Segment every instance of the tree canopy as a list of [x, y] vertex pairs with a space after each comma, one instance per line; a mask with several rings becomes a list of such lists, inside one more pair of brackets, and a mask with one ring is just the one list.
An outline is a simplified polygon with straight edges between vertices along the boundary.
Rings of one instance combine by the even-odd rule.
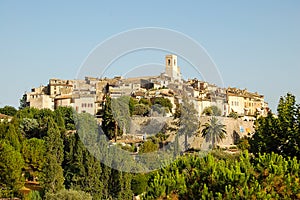
[[212, 142], [212, 148], [214, 148], [216, 147], [216, 143], [218, 143], [226, 137], [226, 134], [225, 125], [221, 124], [216, 117], [212, 117], [209, 123], [206, 123], [203, 125], [202, 136], [208, 142]]
[[277, 110], [278, 114], [279, 115], [275, 116], [270, 111], [266, 117], [259, 117], [255, 124], [255, 132], [253, 136], [250, 140], [250, 149], [253, 153], [266, 152], [270, 153], [273, 152], [278, 153], [285, 156], [296, 156], [300, 159], [300, 152], [299, 148], [300, 142], [300, 108], [299, 104], [296, 104], [296, 99], [294, 95], [288, 93], [286, 96], [280, 98]]
[[[258, 118], [255, 123], [255, 132], [252, 137], [247, 137], [234, 141], [240, 149], [249, 149], [250, 153], [246, 151], [238, 151], [234, 154], [229, 154], [220, 150], [216, 149], [207, 154], [203, 152], [186, 152], [171, 163], [160, 163], [161, 169], [150, 172], [144, 172], [153, 168], [143, 168], [143, 161], [155, 165], [158, 161], [159, 147], [167, 137], [164, 133], [160, 133], [150, 138], [139, 146], [140, 154], [133, 156], [141, 161], [141, 165], [135, 166], [146, 170], [140, 174], [131, 173], [117, 170], [118, 165], [129, 166], [129, 161], [132, 157], [131, 153], [122, 156], [120, 152], [125, 150], [118, 149], [118, 145], [110, 145], [100, 130], [95, 117], [86, 113], [78, 114], [70, 108], [59, 108], [55, 111], [25, 107], [13, 114], [13, 118], [10, 122], [6, 121], [0, 122], [0, 198], [8, 198], [17, 197], [25, 199], [132, 199], [133, 194], [140, 195], [141, 199], [300, 199], [299, 162], [300, 153], [299, 149], [300, 137], [300, 105], [296, 103], [296, 97], [290, 93], [280, 98], [276, 115], [269, 112], [267, 116]], [[123, 133], [119, 126], [127, 126], [121, 122], [130, 116], [131, 108], [140, 104], [147, 106], [149, 102], [145, 99], [139, 102], [134, 99], [126, 97], [114, 102], [113, 109], [120, 108], [126, 102], [127, 108], [113, 113], [111, 99], [107, 99], [105, 109], [102, 128], [109, 130], [112, 138]], [[178, 126], [178, 135], [187, 138], [196, 132], [199, 128], [198, 117], [192, 105], [186, 98], [181, 105], [177, 101], [175, 121]], [[225, 137], [225, 127], [217, 118], [212, 117], [210, 121], [203, 125], [202, 136], [212, 142], [213, 146]], [[114, 154], [96, 159], [94, 152], [89, 150], [87, 144], [91, 144], [102, 153], [110, 151]], [[24, 196], [20, 192], [29, 181], [38, 185], [36, 189]], [[153, 104], [162, 107], [159, 103]], [[189, 145], [185, 143], [186, 150]], [[177, 136], [174, 143], [178, 142]]]
[[0, 108], [0, 113], [10, 116], [13, 116], [17, 113], [17, 109], [11, 106], [5, 106], [2, 108]]

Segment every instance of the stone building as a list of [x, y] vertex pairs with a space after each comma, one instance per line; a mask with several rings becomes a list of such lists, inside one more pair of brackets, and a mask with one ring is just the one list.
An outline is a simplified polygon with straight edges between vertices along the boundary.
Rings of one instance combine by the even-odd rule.
[[175, 55], [166, 55], [165, 59], [166, 65], [166, 72], [165, 70], [166, 75], [170, 77], [173, 81], [176, 81], [181, 82], [181, 77], [180, 68], [181, 67], [177, 66], [177, 56]]
[[48, 89], [49, 87], [49, 94], [51, 98], [54, 98], [59, 95], [68, 95], [72, 94], [74, 84], [72, 80], [65, 80], [53, 78], [49, 80]]
[[165, 71], [158, 76], [138, 77], [125, 79], [120, 76], [116, 76], [113, 78], [99, 78], [87, 77], [83, 80], [65, 80], [54, 78], [49, 80], [48, 85], [35, 88], [26, 94], [27, 98], [27, 102], [29, 106], [41, 109], [46, 108], [53, 110], [61, 106], [72, 106], [78, 113], [85, 112], [99, 117], [108, 94], [112, 98], [117, 98], [124, 95], [133, 97], [138, 99], [145, 98], [149, 98], [162, 97], [167, 98], [172, 102], [173, 106], [172, 113], [174, 113], [176, 108], [175, 101], [178, 101], [185, 96], [192, 102], [198, 113], [198, 117], [202, 115], [204, 109], [211, 106], [217, 106], [221, 111], [221, 116], [228, 116], [230, 112], [234, 112], [241, 116], [246, 116], [265, 115], [268, 110], [268, 105], [264, 100], [264, 96], [257, 93], [253, 93], [248, 91], [235, 88], [230, 88], [224, 89], [210, 83], [196, 79], [182, 80], [180, 70], [178, 66], [176, 55], [165, 55]]
[[228, 88], [227, 91], [227, 96], [229, 108], [230, 113], [231, 112], [235, 112], [238, 114], [242, 116], [247, 116], [264, 115], [266, 114], [266, 110], [268, 109], [268, 105], [267, 104], [264, 100], [264, 96], [256, 92], [254, 93], [247, 91], [247, 89], [241, 90], [243, 89], [232, 88]]
[[54, 110], [55, 106], [54, 105], [54, 99], [50, 97], [49, 92], [49, 86], [39, 86], [41, 87], [33, 88], [32, 87], [31, 92], [26, 93], [26, 98], [27, 104], [31, 107], [41, 109], [49, 109]]

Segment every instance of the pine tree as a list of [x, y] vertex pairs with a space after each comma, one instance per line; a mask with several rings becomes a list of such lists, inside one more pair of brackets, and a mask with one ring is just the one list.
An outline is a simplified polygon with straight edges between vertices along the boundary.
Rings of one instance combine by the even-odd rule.
[[101, 176], [102, 170], [99, 161], [93, 156], [90, 153], [83, 144], [80, 139], [79, 135], [76, 132], [74, 135], [66, 136], [64, 140], [64, 153], [65, 153], [63, 165], [64, 167], [65, 185], [67, 189], [80, 189], [91, 194], [95, 199], [102, 199], [102, 195], [103, 185], [101, 180]]
[[46, 148], [46, 157], [45, 164], [43, 169], [43, 173], [41, 179], [42, 185], [45, 192], [49, 192], [54, 193], [64, 188], [63, 182], [64, 184], [63, 170], [61, 165], [63, 160], [63, 141], [61, 137], [61, 132], [52, 118], [47, 118], [47, 134], [44, 139], [45, 140]]
[[178, 132], [179, 136], [184, 135], [184, 147], [185, 151], [188, 150], [189, 146], [188, 141], [188, 137], [191, 137], [192, 135], [197, 133], [198, 126], [198, 122], [199, 120], [197, 116], [197, 112], [194, 107], [193, 104], [188, 101], [187, 97], [184, 97], [182, 100], [182, 104], [179, 105], [180, 112], [179, 123], [179, 128]]
[[22, 153], [25, 163], [25, 172], [28, 172], [29, 177], [25, 177], [34, 180], [35, 178], [39, 178], [40, 175], [45, 164], [45, 158], [46, 152], [45, 141], [41, 139], [33, 138], [24, 141], [22, 147]]
[[299, 147], [300, 143], [300, 116], [300, 107], [296, 103], [296, 99], [294, 95], [289, 93], [285, 96], [280, 98], [277, 110], [278, 112], [278, 117], [274, 117], [271, 112], [265, 117], [260, 117], [256, 122], [255, 133], [251, 139], [250, 142], [251, 147], [250, 148], [253, 153], [266, 152], [270, 153], [273, 152], [278, 153], [285, 156], [295, 156], [300, 157], [300, 151]]
[[110, 97], [106, 97], [106, 101], [105, 103], [103, 117], [102, 128], [105, 135], [110, 139], [115, 138], [116, 141], [117, 133], [118, 131], [116, 127], [117, 127], [117, 122], [114, 118], [112, 111], [111, 104], [111, 99]]
[[7, 141], [1, 140], [0, 141], [0, 193], [1, 197], [10, 197], [18, 193], [18, 190], [24, 185], [24, 181], [22, 178], [22, 169], [24, 166], [24, 161], [20, 153], [21, 152], [16, 151], [14, 147], [7, 143]]

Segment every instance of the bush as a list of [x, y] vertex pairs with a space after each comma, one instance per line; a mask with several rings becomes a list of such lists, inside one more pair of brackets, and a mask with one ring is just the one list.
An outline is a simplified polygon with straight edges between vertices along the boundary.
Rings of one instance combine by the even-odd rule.
[[42, 199], [39, 192], [37, 191], [31, 190], [33, 191], [29, 191], [31, 192], [25, 197], [25, 200], [42, 200]]
[[228, 117], [236, 119], [238, 119], [239, 116], [238, 115], [236, 112], [231, 112], [228, 116]]
[[88, 193], [81, 191], [74, 190], [70, 189], [71, 190], [60, 190], [59, 192], [55, 193], [47, 193], [45, 196], [45, 200], [92, 200], [92, 196]]
[[168, 108], [169, 112], [172, 112], [172, 108], [173, 106], [170, 100], [166, 98], [160, 97], [158, 97], [154, 99], [152, 104], [154, 105], [157, 104], [162, 105], [160, 106]]
[[241, 150], [246, 150], [250, 148], [250, 145], [248, 140], [245, 136], [242, 140], [241, 138], [237, 145], [237, 147]]
[[134, 194], [137, 195], [141, 194], [147, 190], [148, 184], [149, 174], [136, 174], [132, 180], [131, 184], [131, 188]]
[[151, 105], [152, 105], [150, 100], [145, 98], [141, 98], [143, 99], [140, 99], [139, 104], [142, 104], [147, 105], [151, 107]]
[[5, 106], [2, 108], [0, 108], [0, 113], [10, 116], [13, 116], [17, 113], [17, 109], [11, 106]]
[[136, 115], [140, 115], [144, 116], [148, 114], [149, 114], [150, 109], [149, 106], [142, 104], [136, 104], [134, 107], [133, 113], [131, 114]]
[[155, 144], [153, 141], [149, 140], [147, 141], [145, 141], [141, 146], [139, 152], [142, 153], [146, 153], [153, 152], [158, 150], [158, 144]]
[[136, 152], [137, 149], [135, 145], [124, 145], [126, 146], [121, 145], [121, 148], [126, 151], [131, 152]]
[[222, 113], [220, 109], [216, 106], [209, 106], [211, 107], [207, 107], [203, 110], [202, 114], [206, 115], [207, 116], [221, 116], [221, 112]]

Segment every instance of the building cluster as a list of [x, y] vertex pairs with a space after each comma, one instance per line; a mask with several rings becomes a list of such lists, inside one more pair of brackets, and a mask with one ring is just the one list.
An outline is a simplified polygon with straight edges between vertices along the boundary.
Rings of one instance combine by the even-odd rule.
[[36, 88], [32, 88], [31, 92], [26, 93], [27, 102], [29, 106], [41, 109], [46, 108], [53, 110], [60, 106], [69, 106], [80, 113], [85, 112], [97, 116], [101, 111], [105, 102], [106, 96], [113, 98], [117, 98], [125, 95], [130, 96], [138, 100], [144, 98], [150, 99], [158, 97], [168, 98], [173, 105], [172, 113], [175, 113], [176, 102], [180, 103], [185, 96], [192, 102], [199, 116], [203, 114], [204, 109], [208, 107], [215, 106], [219, 108], [222, 116], [227, 116], [233, 112], [240, 116], [248, 117], [250, 118], [256, 115], [265, 115], [268, 110], [268, 105], [264, 100], [264, 96], [257, 93], [252, 93], [248, 91], [235, 88], [221, 88], [213, 84], [202, 81], [196, 79], [184, 80], [181, 77], [180, 69], [177, 65], [177, 55], [167, 55], [165, 59], [166, 67], [165, 72], [157, 76], [130, 78], [123, 78], [119, 76], [112, 78], [97, 78], [87, 77], [83, 80], [72, 80], [50, 79], [47, 85]]

